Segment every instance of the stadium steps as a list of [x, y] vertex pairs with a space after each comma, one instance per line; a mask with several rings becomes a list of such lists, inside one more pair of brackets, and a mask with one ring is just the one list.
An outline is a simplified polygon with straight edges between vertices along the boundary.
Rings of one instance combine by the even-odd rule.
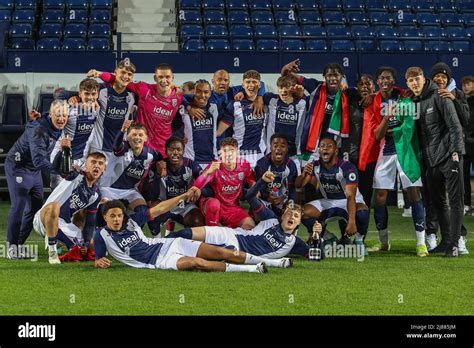
[[176, 4], [174, 0], [156, 0], [152, 1], [128, 0], [118, 0], [117, 13], [117, 22], [116, 31], [122, 33], [122, 50], [178, 50], [178, 42], [176, 34]]

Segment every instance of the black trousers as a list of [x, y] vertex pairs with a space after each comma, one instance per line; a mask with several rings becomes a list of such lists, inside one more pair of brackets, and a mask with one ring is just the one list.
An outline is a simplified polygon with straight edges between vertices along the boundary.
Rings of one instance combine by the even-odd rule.
[[463, 188], [464, 184], [463, 179], [463, 161], [461, 157], [460, 162], [455, 162], [450, 157], [440, 164], [434, 167], [425, 167], [424, 174], [424, 196], [426, 207], [426, 227], [427, 233], [431, 233], [436, 232], [439, 223], [442, 239], [441, 244], [449, 248], [456, 247], [463, 228], [463, 235], [466, 231], [463, 227], [464, 210], [463, 203]]
[[471, 207], [471, 195], [472, 191], [471, 190], [471, 178], [470, 174], [471, 164], [473, 159], [474, 158], [467, 154], [463, 156], [463, 166], [464, 188], [464, 205]]
[[364, 201], [370, 210], [373, 192], [373, 181], [376, 164], [376, 162], [367, 164], [365, 171], [359, 171], [359, 179], [358, 188], [363, 197]]

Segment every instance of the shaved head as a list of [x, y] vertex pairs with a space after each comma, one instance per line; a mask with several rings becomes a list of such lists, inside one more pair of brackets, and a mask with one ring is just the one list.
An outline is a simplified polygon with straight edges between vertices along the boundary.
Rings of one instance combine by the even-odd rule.
[[228, 72], [226, 70], [220, 69], [215, 72], [213, 76], [212, 81], [213, 88], [215, 92], [221, 95], [227, 92], [228, 89], [230, 84], [230, 76]]

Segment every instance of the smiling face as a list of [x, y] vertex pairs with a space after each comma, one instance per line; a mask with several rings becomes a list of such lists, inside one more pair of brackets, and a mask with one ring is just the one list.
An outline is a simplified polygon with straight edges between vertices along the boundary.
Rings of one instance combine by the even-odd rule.
[[147, 140], [147, 135], [145, 129], [137, 128], [130, 128], [130, 129], [127, 135], [127, 139], [134, 153], [141, 153], [143, 149], [144, 145]]
[[119, 88], [123, 88], [127, 87], [128, 84], [133, 81], [134, 76], [133, 72], [125, 68], [121, 67], [116, 69], [115, 72], [116, 79], [115, 82], [118, 86]]
[[242, 85], [248, 98], [251, 99], [255, 98], [257, 96], [258, 90], [260, 86], [260, 82], [258, 79], [252, 78], [245, 78]]
[[445, 89], [447, 86], [449, 81], [448, 80], [448, 76], [443, 73], [438, 73], [431, 79], [438, 85], [439, 89]]
[[174, 166], [179, 166], [181, 163], [183, 159], [184, 153], [184, 148], [181, 142], [177, 141], [173, 141], [166, 149], [166, 153], [170, 164]]
[[470, 96], [474, 95], [474, 81], [473, 81], [467, 80], [469, 81], [465, 81], [462, 85], [463, 92], [464, 92], [466, 96]]
[[385, 70], [381, 72], [377, 79], [377, 83], [381, 92], [384, 94], [392, 93], [391, 92], [395, 84], [395, 80], [394, 77], [390, 71]]
[[334, 69], [328, 69], [328, 70], [324, 76], [327, 87], [330, 92], [335, 93], [339, 88], [340, 87], [343, 76], [338, 70]]
[[281, 220], [281, 225], [283, 229], [286, 233], [292, 233], [297, 226], [301, 223], [301, 210], [293, 208], [294, 209], [288, 208], [287, 208], [282, 215]]
[[413, 92], [415, 96], [417, 96], [421, 95], [425, 83], [425, 79], [423, 75], [418, 75], [414, 76], [411, 76], [407, 78], [407, 85], [409, 89]]
[[82, 103], [89, 105], [96, 103], [98, 96], [98, 89], [94, 89], [90, 90], [82, 89], [84, 90], [80, 90], [79, 94], [80, 100], [81, 98]]
[[173, 84], [174, 76], [173, 72], [169, 69], [157, 69], [155, 72], [154, 78], [156, 83], [157, 83], [157, 89], [160, 94], [166, 94], [170, 92], [172, 84]]
[[236, 164], [237, 160], [237, 154], [238, 152], [237, 147], [230, 145], [226, 145], [222, 147], [221, 148], [221, 160], [223, 164], [227, 167], [231, 167]]
[[64, 128], [67, 123], [68, 119], [69, 109], [66, 103], [59, 103], [61, 104], [56, 104], [51, 106], [50, 111], [51, 119], [53, 124], [55, 128], [60, 130], [64, 129]]
[[107, 211], [105, 215], [103, 216], [108, 228], [113, 231], [117, 232], [121, 230], [124, 218], [124, 214], [121, 208], [112, 208]]
[[207, 106], [209, 99], [211, 95], [211, 90], [210, 86], [206, 83], [200, 83], [195, 86], [194, 99], [195, 102], [198, 107], [202, 108], [206, 106]]
[[106, 161], [105, 156], [103, 157], [101, 156], [89, 155], [86, 160], [85, 167], [85, 171], [87, 174], [88, 179], [93, 180], [98, 180], [103, 173], [105, 169], [106, 165]]
[[322, 139], [319, 146], [319, 153], [321, 161], [326, 164], [331, 163], [337, 158], [338, 150], [335, 141], [330, 139]]
[[288, 143], [286, 139], [282, 138], [274, 138], [271, 143], [271, 156], [272, 162], [277, 163], [282, 163], [286, 157], [288, 153]]
[[281, 100], [287, 104], [291, 104], [292, 103], [294, 98], [293, 97], [290, 86], [279, 86], [278, 89], [278, 94]]
[[220, 71], [215, 72], [214, 77], [213, 75], [212, 82], [214, 91], [221, 95], [227, 92], [228, 89], [230, 84], [230, 77], [228, 72], [223, 70], [218, 70]]
[[372, 94], [374, 91], [375, 87], [373, 82], [370, 78], [366, 76], [362, 76], [357, 85], [357, 89], [361, 97], [365, 97]]

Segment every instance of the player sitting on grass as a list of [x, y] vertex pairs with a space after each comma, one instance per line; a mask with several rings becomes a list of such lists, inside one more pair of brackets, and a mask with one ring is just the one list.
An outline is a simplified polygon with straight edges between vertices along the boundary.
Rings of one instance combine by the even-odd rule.
[[[363, 241], [367, 232], [369, 220], [369, 211], [357, 187], [358, 181], [358, 175], [357, 168], [350, 162], [338, 158], [337, 142], [331, 138], [324, 138], [320, 140], [319, 155], [320, 160], [309, 163], [305, 166], [304, 171], [300, 177], [296, 180], [296, 187], [303, 187], [307, 184], [310, 183], [319, 189], [324, 198], [312, 201], [304, 205], [304, 210], [303, 223], [310, 231], [316, 220], [324, 222], [329, 218], [337, 216], [347, 220], [347, 224], [344, 235], [339, 242], [344, 243], [349, 243], [349, 237], [355, 235], [355, 244], [363, 245]], [[364, 247], [364, 254], [367, 252]]]
[[288, 157], [288, 139], [286, 135], [277, 133], [271, 136], [270, 144], [271, 152], [259, 160], [255, 169], [256, 178], [260, 179], [266, 171], [271, 171], [274, 175], [276, 179], [269, 183], [260, 191], [262, 200], [265, 205], [274, 211], [277, 216], [281, 216], [283, 207], [290, 201], [295, 201], [295, 189], [294, 185], [296, 179], [299, 174], [299, 169], [293, 160]]
[[[266, 207], [256, 196], [259, 191], [264, 189], [266, 185], [271, 184], [275, 179], [275, 174], [268, 170], [247, 193], [246, 197], [252, 209], [261, 221], [256, 227], [249, 231], [246, 231], [239, 228], [234, 228], [211, 226], [188, 228], [181, 231], [171, 233], [168, 237], [172, 238], [181, 237], [205, 242], [206, 243], [225, 246], [227, 248], [232, 248], [270, 259], [281, 258], [281, 267], [287, 267], [291, 260], [283, 257], [289, 254], [294, 254], [307, 256], [309, 247], [306, 243], [296, 236], [296, 232], [300, 224], [302, 211], [301, 206], [290, 202], [284, 209], [281, 219], [270, 209]], [[314, 233], [320, 233], [322, 229], [321, 224], [316, 221], [310, 228]]]
[[[136, 213], [140, 211], [146, 211], [148, 208], [145, 200], [138, 190], [138, 186], [143, 178], [147, 176], [148, 172], [152, 166], [156, 166], [158, 162], [162, 160], [162, 155], [145, 145], [147, 138], [147, 131], [143, 125], [135, 123], [129, 120], [125, 120], [121, 130], [115, 139], [114, 150], [114, 155], [109, 162], [100, 183], [100, 188], [103, 199], [108, 200], [118, 199], [127, 201], [129, 210]], [[127, 132], [127, 141], [123, 140], [125, 132]]]
[[45, 238], [47, 244], [50, 264], [61, 264], [57, 251], [57, 241], [59, 240], [69, 248], [69, 252], [60, 257], [65, 261], [93, 260], [93, 251], [90, 246], [95, 224], [97, 208], [101, 197], [97, 182], [104, 171], [106, 163], [105, 155], [101, 153], [92, 153], [87, 156], [85, 164], [85, 171], [80, 173], [75, 171], [69, 174], [56, 188], [51, 194], [44, 205], [35, 215], [33, 224], [36, 231]]
[[201, 189], [209, 183], [214, 193], [215, 197], [204, 198], [200, 200], [200, 208], [205, 217], [206, 226], [216, 226], [220, 223], [225, 226], [234, 228], [239, 227], [249, 230], [256, 226], [254, 221], [244, 209], [240, 207], [239, 200], [242, 193], [244, 182], [251, 186], [255, 184], [255, 175], [247, 161], [238, 159], [238, 143], [236, 139], [232, 138], [225, 138], [221, 144], [221, 161], [214, 161], [205, 169], [195, 182], [195, 186]]
[[[109, 268], [112, 262], [105, 257], [107, 252], [116, 259], [129, 266], [139, 268], [187, 270], [197, 269], [205, 271], [265, 273], [267, 266], [281, 267], [282, 260], [269, 260], [243, 252], [238, 252], [205, 243], [179, 238], [147, 238], [143, 233], [139, 225], [151, 218], [164, 214], [184, 200], [194, 200], [198, 191], [194, 186], [188, 192], [159, 204], [152, 208], [146, 214], [135, 214], [133, 218], [128, 218], [125, 214], [125, 208], [121, 202], [116, 200], [105, 203], [103, 213], [107, 226], [95, 232], [94, 237], [94, 243], [96, 251], [95, 267], [100, 268]], [[291, 260], [286, 263], [291, 266]]]

